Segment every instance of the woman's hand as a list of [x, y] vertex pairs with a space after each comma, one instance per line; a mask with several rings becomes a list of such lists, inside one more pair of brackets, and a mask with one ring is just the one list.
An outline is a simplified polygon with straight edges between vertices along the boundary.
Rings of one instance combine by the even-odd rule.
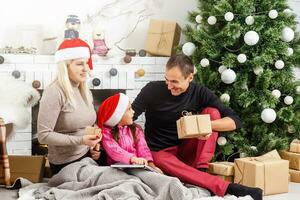
[[83, 144], [88, 146], [92, 148], [94, 148], [101, 140], [98, 135], [84, 135], [83, 138]]
[[94, 147], [96, 148], [90, 148], [90, 154], [92, 159], [94, 160], [98, 160], [100, 157], [101, 152], [100, 151], [100, 144], [99, 143]]
[[164, 174], [162, 170], [156, 166], [153, 162], [149, 162], [148, 165], [152, 168], [156, 170], [158, 172], [162, 174]]
[[146, 159], [137, 157], [131, 157], [130, 162], [132, 164], [147, 165], [148, 165], [148, 161]]

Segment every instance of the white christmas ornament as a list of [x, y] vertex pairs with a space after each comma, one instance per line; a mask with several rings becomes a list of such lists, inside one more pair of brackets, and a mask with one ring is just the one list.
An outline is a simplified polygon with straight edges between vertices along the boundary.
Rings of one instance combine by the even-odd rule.
[[271, 123], [275, 121], [276, 117], [276, 113], [273, 109], [269, 108], [267, 108], [263, 110], [261, 114], [261, 119], [266, 123]]
[[281, 69], [284, 68], [284, 64], [285, 65], [283, 61], [282, 60], [278, 60], [275, 62], [275, 66], [277, 69]]
[[202, 19], [202, 16], [201, 15], [197, 15], [195, 19], [195, 20], [197, 23], [201, 23]]
[[182, 51], [185, 55], [190, 56], [193, 54], [196, 48], [194, 44], [195, 43], [190, 42], [188, 42], [184, 44], [182, 48]]
[[255, 67], [253, 70], [256, 75], [259, 75], [263, 73], [263, 71], [264, 71], [262, 67], [258, 66], [259, 67]]
[[208, 24], [212, 25], [216, 24], [217, 20], [215, 16], [210, 16], [207, 20]]
[[252, 16], [248, 16], [247, 18], [246, 16], [245, 23], [248, 25], [253, 25], [255, 20], [254, 21], [254, 17]]
[[287, 105], [291, 105], [293, 102], [293, 97], [289, 96], [286, 96], [284, 99], [284, 103]]
[[230, 101], [230, 97], [229, 94], [225, 93], [220, 96], [221, 101], [225, 103], [225, 102], [229, 102]]
[[228, 21], [232, 21], [234, 18], [234, 14], [231, 12], [227, 12], [224, 16], [225, 20]]
[[296, 86], [296, 93], [299, 94], [300, 94], [300, 86]]
[[281, 92], [278, 90], [276, 89], [272, 91], [272, 95], [276, 98], [279, 99], [281, 95]]
[[223, 146], [227, 143], [227, 139], [224, 137], [222, 136], [218, 138], [217, 141], [218, 145]]
[[222, 65], [218, 68], [218, 71], [220, 74], [225, 70], [227, 69], [226, 66]]
[[253, 31], [248, 31], [244, 36], [244, 40], [246, 44], [251, 46], [257, 44], [257, 43], [259, 40], [259, 36], [257, 32]]
[[241, 63], [245, 63], [247, 59], [246, 55], [244, 54], [239, 54], [237, 57], [238, 62]]
[[207, 58], [203, 58], [202, 60], [201, 58], [200, 64], [202, 67], [206, 67], [209, 66], [210, 63], [208, 59]]
[[287, 51], [287, 55], [289, 56], [293, 55], [293, 51], [294, 52], [292, 48], [288, 48]]
[[233, 83], [234, 82], [236, 78], [236, 74], [233, 70], [229, 69], [227, 69], [223, 71], [221, 75], [221, 79], [224, 83], [229, 84]]
[[289, 42], [293, 40], [295, 35], [294, 31], [289, 27], [284, 27], [286, 28], [283, 28], [281, 35], [281, 39], [285, 42]]
[[269, 10], [268, 16], [272, 19], [274, 19], [278, 17], [278, 13], [277, 10], [271, 10], [270, 12]]
[[253, 151], [257, 151], [257, 147], [256, 146], [252, 146], [250, 147]]
[[283, 12], [285, 15], [290, 16], [292, 15], [292, 10], [288, 9], [285, 9]]

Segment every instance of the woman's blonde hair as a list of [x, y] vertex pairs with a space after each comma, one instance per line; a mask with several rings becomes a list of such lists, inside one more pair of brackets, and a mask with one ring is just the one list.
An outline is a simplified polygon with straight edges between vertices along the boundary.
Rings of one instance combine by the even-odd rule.
[[[57, 67], [58, 65], [57, 75], [57, 79], [56, 77], [55, 81], [57, 80], [64, 93], [66, 97], [66, 102], [70, 104], [74, 109], [76, 104], [75, 97], [75, 96], [73, 88], [71, 81], [69, 77], [68, 71], [68, 67], [71, 63], [74, 60], [65, 60], [67, 61], [62, 61], [58, 62]], [[80, 83], [78, 88], [82, 97], [87, 105], [91, 105], [93, 100], [91, 92], [88, 87], [86, 81]]]

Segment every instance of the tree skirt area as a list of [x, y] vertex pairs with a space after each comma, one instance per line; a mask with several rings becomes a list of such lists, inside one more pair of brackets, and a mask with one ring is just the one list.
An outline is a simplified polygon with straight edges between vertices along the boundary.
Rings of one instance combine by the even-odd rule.
[[25, 187], [22, 187], [19, 192], [20, 200], [47, 199], [70, 199], [74, 200], [89, 199], [99, 199], [112, 200], [116, 199], [136, 200], [140, 199], [149, 200], [216, 200], [222, 199], [233, 200], [237, 199], [244, 200], [252, 200], [250, 196], [243, 197], [227, 196], [223, 198], [215, 196], [211, 197], [209, 192], [205, 189], [190, 185], [184, 185], [176, 178], [140, 169], [133, 169], [124, 171], [108, 167], [98, 166], [91, 158], [86, 158], [78, 162], [71, 164], [64, 168], [56, 175], [51, 178], [48, 183], [31, 184]]

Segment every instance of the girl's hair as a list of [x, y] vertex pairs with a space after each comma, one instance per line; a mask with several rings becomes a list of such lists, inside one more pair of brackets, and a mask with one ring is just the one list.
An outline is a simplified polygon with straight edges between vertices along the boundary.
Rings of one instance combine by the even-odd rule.
[[[62, 61], [58, 63], [57, 79], [56, 77], [55, 81], [57, 80], [64, 93], [66, 97], [66, 101], [74, 108], [75, 108], [75, 95], [73, 90], [72, 87], [71, 81], [69, 77], [68, 70], [69, 65], [75, 60], [65, 60], [67, 61]], [[87, 105], [91, 105], [93, 100], [91, 92], [87, 86], [86, 81], [85, 81], [79, 84], [79, 90], [82, 97]]]
[[[117, 125], [113, 127], [112, 126], [111, 132], [113, 136], [114, 140], [118, 142], [120, 138], [120, 134], [119, 132], [118, 125]], [[133, 124], [128, 126], [130, 129], [132, 134], [133, 140], [135, 143], [136, 141], [136, 130], [138, 126], [137, 124], [133, 123]]]

